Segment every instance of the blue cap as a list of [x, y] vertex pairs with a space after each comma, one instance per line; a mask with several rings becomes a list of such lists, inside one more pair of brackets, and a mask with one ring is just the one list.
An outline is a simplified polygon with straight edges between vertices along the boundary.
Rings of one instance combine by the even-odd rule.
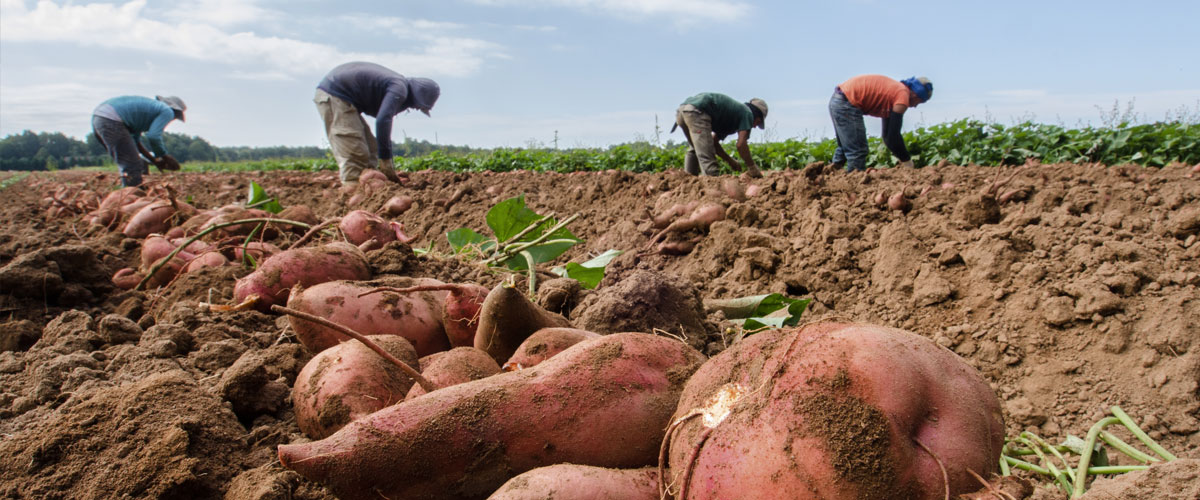
[[932, 96], [933, 86], [930, 80], [925, 77], [911, 77], [902, 81], [909, 89], [915, 93], [922, 102], [928, 101]]

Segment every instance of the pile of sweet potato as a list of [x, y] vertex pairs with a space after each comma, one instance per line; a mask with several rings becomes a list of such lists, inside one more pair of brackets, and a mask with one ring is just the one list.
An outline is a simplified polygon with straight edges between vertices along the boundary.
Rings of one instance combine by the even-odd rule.
[[[421, 380], [372, 362], [349, 367], [341, 350], [357, 345], [334, 330], [300, 334], [308, 319], [290, 318], [303, 343], [316, 353], [293, 392], [299, 427], [316, 440], [279, 446], [281, 464], [329, 487], [339, 498], [647, 499], [766, 498], [836, 499], [891, 498], [934, 499], [976, 491], [983, 486], [974, 476], [986, 477], [996, 471], [1004, 433], [999, 402], [983, 378], [953, 353], [913, 333], [870, 325], [825, 323], [752, 335], [710, 360], [677, 339], [644, 333], [597, 334], [571, 328], [570, 322], [529, 302], [517, 289], [501, 285], [482, 296], [476, 286], [411, 279], [387, 287], [378, 282], [334, 282], [293, 291], [288, 304], [395, 342]], [[451, 335], [446, 325], [462, 319], [474, 328], [473, 343]], [[405, 320], [382, 325], [401, 308]]]

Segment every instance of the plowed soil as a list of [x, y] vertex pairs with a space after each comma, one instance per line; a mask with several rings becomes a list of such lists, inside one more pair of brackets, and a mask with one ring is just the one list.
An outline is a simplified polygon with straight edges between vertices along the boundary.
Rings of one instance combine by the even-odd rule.
[[[307, 205], [323, 220], [356, 209], [377, 210], [391, 195], [409, 195], [417, 203], [397, 219], [429, 254], [415, 257], [403, 244], [368, 253], [374, 271], [493, 286], [510, 277], [449, 255], [445, 232], [466, 226], [488, 235], [483, 215], [497, 202], [519, 194], [540, 214], [581, 215], [570, 227], [583, 241], [560, 259], [580, 261], [609, 249], [626, 251], [611, 266], [598, 292], [542, 292], [543, 303], [565, 312], [577, 327], [656, 330], [684, 338], [711, 356], [728, 345], [730, 324], [718, 313], [696, 316], [701, 299], [728, 298], [775, 292], [814, 299], [803, 320], [842, 319], [908, 329], [949, 348], [980, 370], [1002, 400], [1010, 436], [1028, 429], [1052, 442], [1084, 434], [1113, 405], [1120, 405], [1158, 442], [1181, 457], [1200, 458], [1200, 182], [1181, 164], [1160, 169], [1094, 165], [1029, 165], [995, 194], [1006, 194], [1004, 204], [981, 194], [1015, 170], [972, 166], [879, 171], [870, 176], [809, 170], [769, 172], [765, 179], [697, 178], [680, 173], [413, 173], [407, 183], [343, 194], [331, 173], [154, 174], [149, 182], [168, 184], [201, 209], [243, 201], [249, 183], [254, 180], [286, 206]], [[117, 269], [137, 266], [140, 242], [86, 223], [81, 214], [47, 218], [43, 197], [62, 184], [105, 192], [114, 188], [113, 175], [67, 171], [29, 176], [0, 191], [0, 399], [0, 498], [126, 498], [332, 498], [325, 489], [279, 467], [275, 446], [304, 439], [297, 427], [287, 390], [310, 355], [290, 335], [286, 320], [257, 312], [213, 313], [198, 304], [231, 302], [233, 281], [248, 271], [232, 266], [188, 274], [164, 288], [136, 293], [113, 288], [110, 278]], [[654, 252], [649, 216], [694, 199], [727, 205], [727, 217], [704, 232], [681, 236], [699, 241], [689, 253], [671, 256]], [[908, 213], [876, 206], [876, 197], [906, 190], [913, 204]], [[1136, 496], [1149, 490], [1106, 480], [1103, 490]], [[759, 193], [743, 200], [729, 196], [729, 181]], [[1149, 476], [1171, 485], [1171, 474], [1195, 474], [1177, 467]]]

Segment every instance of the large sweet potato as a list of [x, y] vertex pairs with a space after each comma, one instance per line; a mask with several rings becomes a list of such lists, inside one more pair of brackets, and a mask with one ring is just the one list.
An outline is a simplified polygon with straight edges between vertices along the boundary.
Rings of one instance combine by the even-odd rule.
[[629, 469], [616, 469], [570, 464], [559, 464], [535, 469], [516, 476], [491, 495], [487, 500], [659, 500], [659, 478], [657, 468]]
[[[303, 433], [315, 439], [326, 437], [352, 421], [402, 400], [414, 381], [398, 367], [356, 340], [326, 349], [312, 358], [300, 372], [296, 379], [292, 394], [297, 423]], [[402, 337], [387, 335], [367, 337], [387, 352], [416, 369], [418, 365], [416, 353], [412, 345]]]
[[512, 476], [542, 466], [564, 463], [620, 468], [646, 467], [656, 461], [658, 448], [683, 383], [703, 360], [703, 355], [674, 339], [639, 333], [619, 333], [580, 343], [532, 369], [501, 374], [438, 390], [379, 411], [355, 421], [324, 440], [279, 446], [280, 463], [308, 478], [323, 483], [341, 499], [413, 498], [484, 499]]
[[235, 302], [241, 302], [252, 296], [258, 297], [256, 308], [264, 312], [270, 311], [270, 305], [286, 303], [291, 288], [297, 284], [307, 287], [330, 281], [341, 280], [362, 280], [369, 279], [371, 272], [365, 256], [358, 248], [343, 242], [338, 242], [316, 247], [306, 247], [287, 250], [274, 255], [262, 262], [257, 270], [237, 281], [234, 290]]
[[924, 338], [901, 330], [858, 324], [821, 323], [793, 330], [760, 333], [740, 342], [705, 364], [687, 384], [665, 444], [671, 472], [662, 481], [673, 486], [672, 493], [676, 499], [740, 498], [745, 499], [776, 499], [784, 491], [793, 499], [849, 500], [867, 498], [944, 499], [943, 464], [953, 497], [981, 487], [968, 471], [985, 476], [997, 469], [1004, 432], [998, 399], [979, 373], [949, 351]]
[[374, 239], [379, 246], [392, 241], [399, 241], [406, 244], [414, 240], [403, 233], [403, 224], [396, 222], [389, 222], [369, 212], [361, 210], [355, 210], [344, 216], [338, 227], [345, 235], [348, 241], [356, 245], [360, 245]]
[[[450, 344], [442, 324], [442, 305], [447, 292], [432, 291], [403, 294], [380, 293], [358, 296], [364, 292], [383, 286], [408, 286], [420, 284], [443, 284], [439, 281], [426, 278], [392, 278], [387, 280], [365, 281], [331, 281], [307, 287], [296, 287], [286, 302], [289, 308], [321, 317], [365, 335], [397, 335], [406, 338], [416, 349], [419, 357], [450, 349]], [[342, 333], [297, 317], [290, 317], [289, 321], [299, 340], [311, 352], [316, 353], [350, 339]]]

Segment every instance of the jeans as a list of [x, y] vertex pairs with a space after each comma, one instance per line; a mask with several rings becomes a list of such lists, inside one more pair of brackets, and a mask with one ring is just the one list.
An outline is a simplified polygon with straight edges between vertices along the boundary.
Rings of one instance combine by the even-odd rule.
[[358, 180], [363, 170], [372, 168], [377, 157], [377, 142], [370, 128], [357, 109], [351, 104], [318, 88], [313, 99], [322, 118], [333, 155], [339, 167], [339, 177], [342, 183]]
[[118, 165], [121, 176], [121, 182], [123, 187], [138, 186], [142, 183], [144, 173], [148, 173], [148, 165], [141, 157], [134, 139], [129, 131], [122, 122], [99, 116], [93, 116], [92, 122], [93, 132], [99, 141], [106, 149], [108, 153]]
[[680, 125], [688, 139], [689, 146], [685, 155], [684, 171], [692, 175], [718, 176], [720, 172], [720, 166], [716, 161], [715, 144], [712, 132], [711, 117], [689, 104], [684, 104], [677, 109], [676, 123]]
[[852, 105], [840, 91], [836, 91], [830, 99], [829, 107], [838, 145], [833, 158], [835, 164], [845, 164], [846, 172], [851, 172], [866, 169], [866, 159], [868, 155], [868, 144], [863, 114], [861, 110]]

